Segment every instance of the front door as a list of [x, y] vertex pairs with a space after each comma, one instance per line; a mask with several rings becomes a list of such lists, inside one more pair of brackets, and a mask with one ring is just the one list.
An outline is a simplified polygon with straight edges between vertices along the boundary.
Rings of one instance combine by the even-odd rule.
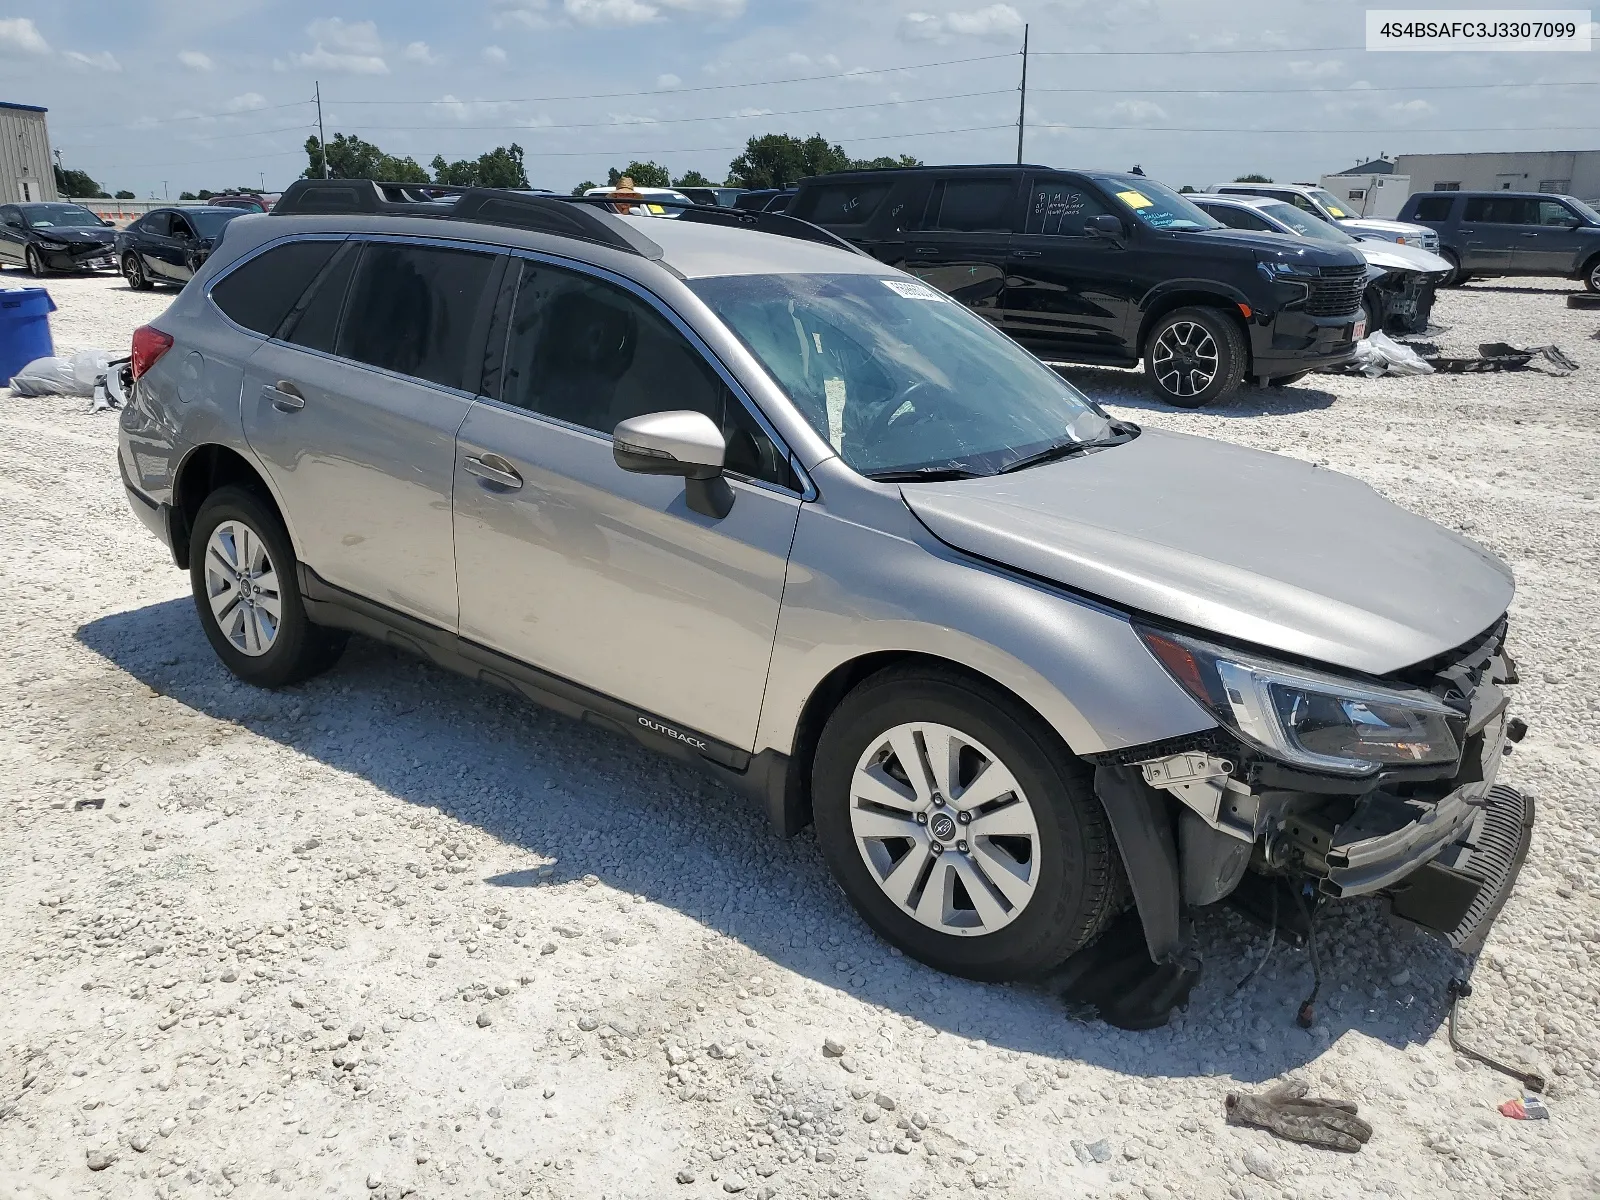
[[20, 209], [13, 206], [0, 206], [0, 263], [20, 266], [24, 264], [27, 238], [26, 225]]
[[1021, 231], [1011, 238], [1005, 304], [1007, 332], [1046, 359], [1053, 351], [1067, 358], [1127, 359], [1133, 355], [1128, 336], [1129, 318], [1137, 303], [1136, 282], [1127, 275], [1127, 252], [1109, 239], [1086, 236], [1085, 220], [1114, 211], [1084, 180], [1069, 176], [1036, 176], [1031, 182]]
[[157, 211], [148, 215], [141, 224], [144, 232], [136, 244], [151, 278], [169, 282], [180, 282], [187, 278], [182, 274], [183, 248], [174, 233], [176, 227], [187, 228], [187, 222], [172, 211]]
[[451, 503], [457, 433], [477, 385], [474, 359], [481, 366], [483, 326], [498, 260], [490, 253], [376, 240], [342, 246], [284, 323], [282, 337], [265, 342], [247, 363], [242, 395], [245, 433], [277, 488], [302, 561], [329, 583], [453, 632], [457, 615]]
[[[457, 440], [455, 528], [461, 636], [626, 704], [639, 713], [747, 751], [752, 749], [772, 650], [786, 566], [800, 505], [784, 456], [696, 343], [650, 301], [617, 283], [531, 261], [525, 264], [512, 315], [502, 384], [473, 406]], [[618, 422], [646, 412], [681, 409], [707, 412], [727, 434], [735, 503], [721, 521], [689, 510], [681, 479], [626, 473], [614, 463], [610, 432]]]
[[1520, 272], [1557, 275], [1568, 275], [1577, 269], [1577, 257], [1581, 242], [1587, 242], [1580, 231], [1582, 223], [1575, 212], [1561, 201], [1552, 199], [1527, 202], [1533, 207], [1534, 225], [1523, 230], [1519, 245], [1513, 256], [1514, 265]]
[[1020, 177], [1014, 172], [993, 175], [966, 175], [935, 181], [920, 226], [907, 231], [904, 269], [962, 302], [996, 325], [1005, 328], [1004, 296], [1011, 237], [1015, 224]]

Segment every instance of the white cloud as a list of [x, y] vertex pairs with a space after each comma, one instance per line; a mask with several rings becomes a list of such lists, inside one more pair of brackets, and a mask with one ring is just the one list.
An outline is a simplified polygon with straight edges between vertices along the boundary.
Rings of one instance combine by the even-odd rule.
[[1291, 74], [1298, 78], [1315, 80], [1340, 76], [1345, 71], [1342, 62], [1335, 59], [1316, 61], [1303, 60], [1290, 61], [1287, 65]]
[[231, 98], [225, 106], [229, 112], [242, 112], [260, 109], [266, 106], [266, 99], [261, 93], [251, 91]]
[[1008, 39], [1021, 34], [1024, 23], [1021, 14], [1009, 4], [997, 3], [971, 12], [963, 13], [949, 13], [944, 21], [950, 33], [961, 36]]
[[[575, 24], [591, 27], [623, 27], [643, 25], [667, 18], [674, 14], [729, 19], [743, 15], [747, 0], [563, 0], [563, 12]], [[515, 12], [527, 11], [519, 8]]]
[[402, 59], [407, 62], [425, 65], [432, 65], [438, 61], [437, 56], [433, 54], [428, 44], [422, 41], [413, 41], [405, 46], [401, 54]]
[[30, 18], [0, 18], [0, 53], [35, 55], [42, 56], [50, 53], [50, 48]]
[[1146, 100], [1123, 100], [1100, 110], [1103, 115], [1120, 118], [1125, 121], [1139, 123], [1168, 120], [1168, 114], [1159, 104]]
[[308, 69], [318, 69], [355, 74], [378, 75], [387, 74], [389, 69], [383, 56], [340, 53], [334, 52], [319, 44], [312, 52], [291, 55], [293, 65]]
[[911, 41], [926, 41], [935, 40], [943, 34], [943, 20], [936, 15], [920, 12], [913, 12], [902, 15], [898, 33], [903, 39]]
[[65, 51], [62, 57], [75, 67], [105, 72], [119, 73], [123, 70], [117, 59], [108, 51], [101, 51], [90, 54], [74, 51]]
[[490, 45], [483, 48], [481, 53], [484, 60], [495, 65], [504, 65], [508, 59], [506, 51], [497, 45]]
[[206, 72], [214, 70], [215, 64], [209, 56], [202, 52], [190, 50], [185, 50], [178, 53], [178, 60], [185, 67], [191, 70]]
[[658, 75], [656, 82], [657, 89], [669, 89], [677, 87], [682, 84], [682, 79], [675, 74], [669, 73]]
[[548, 8], [548, 0], [493, 0], [492, 24], [497, 29], [517, 25], [530, 29], [544, 29], [551, 23], [545, 15]]
[[351, 22], [336, 17], [313, 20], [306, 28], [307, 34], [317, 43], [342, 52], [373, 55], [380, 54], [384, 49], [375, 24], [371, 21]]

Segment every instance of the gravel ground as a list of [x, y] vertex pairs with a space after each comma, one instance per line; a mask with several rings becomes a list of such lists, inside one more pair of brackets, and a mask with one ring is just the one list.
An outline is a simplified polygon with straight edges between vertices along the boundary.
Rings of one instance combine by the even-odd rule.
[[[1505, 777], [1537, 795], [1540, 821], [1526, 871], [1480, 962], [1464, 1023], [1471, 1041], [1549, 1070], [1551, 1121], [1518, 1123], [1496, 1113], [1515, 1085], [1449, 1052], [1442, 1014], [1457, 956], [1358, 904], [1331, 913], [1321, 942], [1327, 978], [1314, 1030], [1293, 1024], [1311, 975], [1306, 955], [1280, 947], [1249, 987], [1233, 990], [1267, 942], [1227, 912], [1199, 921], [1207, 972], [1187, 1011], [1164, 1030], [1134, 1036], [1073, 1019], [1041, 991], [954, 981], [898, 956], [864, 929], [830, 883], [811, 835], [780, 841], [751, 806], [676, 764], [368, 643], [356, 642], [335, 672], [276, 694], [234, 683], [204, 643], [181, 575], [126, 508], [114, 464], [115, 419], [78, 400], [0, 398], [0, 722], [5, 831], [0, 851], [0, 1196], [714, 1197], [922, 1197], [977, 1190], [1009, 1197], [1593, 1197], [1600, 1193], [1600, 839], [1596, 835], [1600, 572], [1600, 317], [1564, 308], [1565, 283], [1472, 285], [1438, 302], [1447, 348], [1491, 340], [1557, 344], [1582, 363], [1580, 374], [1389, 379], [1314, 378], [1280, 391], [1245, 389], [1224, 409], [1186, 415], [1146, 404], [1135, 373], [1071, 369], [1073, 380], [1129, 418], [1294, 454], [1362, 477], [1402, 504], [1480, 539], [1517, 570], [1514, 647], [1524, 670], [1515, 708], [1532, 726]], [[1222, 1095], [1293, 1074], [1359, 1103], [1378, 1131], [1356, 1157], [1307, 1149], [1223, 1124]], [[58, 348], [120, 347], [169, 301], [107, 277], [52, 280]]]

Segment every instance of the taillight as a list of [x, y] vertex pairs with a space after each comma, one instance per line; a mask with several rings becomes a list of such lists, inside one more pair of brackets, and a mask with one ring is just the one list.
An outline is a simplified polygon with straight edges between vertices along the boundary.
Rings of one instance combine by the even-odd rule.
[[174, 345], [173, 337], [150, 325], [144, 325], [135, 330], [132, 341], [130, 369], [133, 379], [139, 379]]

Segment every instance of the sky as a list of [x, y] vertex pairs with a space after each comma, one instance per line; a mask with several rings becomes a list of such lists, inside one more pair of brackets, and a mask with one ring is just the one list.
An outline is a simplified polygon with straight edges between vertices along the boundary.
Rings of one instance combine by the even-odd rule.
[[136, 0], [0, 0], [0, 100], [48, 106], [50, 136], [65, 166], [85, 170], [110, 192], [125, 187], [144, 197], [244, 185], [281, 188], [307, 167], [303, 141], [317, 128], [313, 92], [320, 82], [325, 131], [355, 134], [426, 165], [438, 152], [455, 161], [513, 141], [525, 148], [531, 183], [563, 191], [638, 157], [721, 180], [747, 137], [767, 132], [822, 133], [856, 158], [908, 153], [929, 162], [1015, 162], [1023, 25], [1030, 26], [1025, 159], [1059, 167], [1142, 168], [1172, 185], [1206, 186], [1248, 172], [1305, 181], [1383, 153], [1524, 149], [1582, 149], [1600, 147], [1600, 53], [1367, 53], [1363, 6], [1341, 0], [452, 0]]

